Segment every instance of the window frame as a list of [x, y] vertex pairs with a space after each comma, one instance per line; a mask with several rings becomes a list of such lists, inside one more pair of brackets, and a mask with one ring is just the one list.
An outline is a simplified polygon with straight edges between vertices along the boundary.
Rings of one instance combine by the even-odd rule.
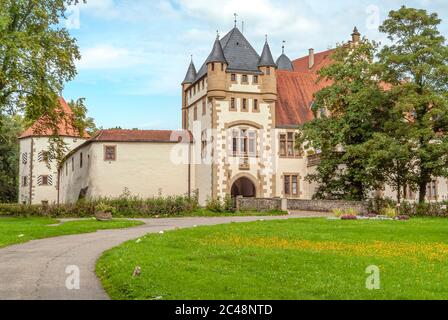
[[[284, 174], [283, 175], [283, 193], [285, 197], [293, 197], [291, 198], [299, 197], [301, 193], [300, 190], [300, 175], [297, 173], [286, 173]], [[295, 187], [295, 192], [294, 190]]]
[[[104, 150], [103, 148], [104, 154], [104, 161], [117, 161], [117, 145], [104, 145]], [[114, 152], [113, 155], [114, 155], [113, 159], [108, 159], [107, 156], [107, 149], [109, 148], [113, 148]]]

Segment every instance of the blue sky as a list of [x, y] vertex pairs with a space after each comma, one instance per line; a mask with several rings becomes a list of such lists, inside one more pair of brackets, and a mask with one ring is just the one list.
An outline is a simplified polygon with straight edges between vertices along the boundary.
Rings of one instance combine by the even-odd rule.
[[63, 94], [67, 100], [85, 96], [90, 116], [95, 118], [97, 125], [105, 128], [119, 126], [126, 128], [153, 129], [178, 129], [181, 125], [181, 84], [192, 53], [198, 69], [211, 49], [217, 30], [223, 35], [233, 27], [234, 13], [238, 13], [238, 27], [244, 20], [244, 33], [256, 50], [261, 51], [266, 33], [275, 58], [281, 53], [281, 41], [286, 40], [286, 52], [292, 59], [306, 55], [310, 47], [318, 51], [334, 47], [336, 43], [348, 40], [354, 26], [370, 39], [385, 42], [385, 37], [377, 31], [378, 24], [387, 17], [388, 10], [397, 9], [404, 4], [411, 7], [424, 8], [432, 12], [438, 12], [443, 21], [441, 28], [443, 34], [448, 38], [448, 0], [415, 0], [411, 1], [341, 0], [336, 1], [324, 0], [243, 0], [87, 0], [87, 4], [82, 5], [68, 13], [67, 26], [80, 47], [82, 58], [77, 64], [78, 74], [74, 81], [67, 84]]

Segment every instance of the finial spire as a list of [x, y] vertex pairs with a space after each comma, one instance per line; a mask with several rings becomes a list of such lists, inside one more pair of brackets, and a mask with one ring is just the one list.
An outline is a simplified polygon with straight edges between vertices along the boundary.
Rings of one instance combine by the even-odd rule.
[[285, 45], [286, 41], [284, 39], [282, 42], [282, 54], [284, 54]]
[[216, 39], [219, 40], [220, 35], [219, 34], [219, 30], [216, 30], [216, 35], [217, 33]]
[[236, 29], [237, 25], [237, 18], [238, 14], [236, 13], [234, 13], [234, 26]]
[[265, 42], [269, 41], [268, 40], [268, 36], [269, 35], [265, 34]]

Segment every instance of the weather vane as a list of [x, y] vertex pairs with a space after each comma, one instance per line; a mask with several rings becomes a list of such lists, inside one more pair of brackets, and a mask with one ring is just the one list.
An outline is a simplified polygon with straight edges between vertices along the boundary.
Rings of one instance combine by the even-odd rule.
[[234, 13], [234, 25], [236, 28], [237, 24], [237, 18], [238, 14], [236, 13]]

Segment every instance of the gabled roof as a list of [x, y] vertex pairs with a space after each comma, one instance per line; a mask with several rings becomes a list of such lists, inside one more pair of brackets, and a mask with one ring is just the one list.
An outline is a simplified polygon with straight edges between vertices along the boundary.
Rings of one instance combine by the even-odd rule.
[[[58, 99], [60, 107], [57, 107], [56, 112], [65, 114], [64, 116], [57, 126], [57, 135], [61, 136], [76, 137], [81, 137], [79, 130], [73, 125], [73, 111], [62, 97], [59, 97]], [[35, 136], [53, 136], [54, 134], [53, 129], [49, 126], [50, 120], [47, 115], [43, 115], [30, 127], [26, 130], [20, 135], [19, 139]], [[84, 138], [89, 138], [89, 134], [85, 133], [82, 136]]]
[[185, 130], [173, 131], [175, 130], [130, 130], [115, 129], [111, 130], [102, 130], [89, 141], [92, 142], [96, 141], [107, 142], [154, 142], [175, 143], [179, 142], [178, 138], [181, 137], [190, 139], [190, 141], [184, 141], [187, 142], [191, 142], [191, 135], [189, 131]]
[[278, 94], [276, 106], [276, 127], [294, 127], [312, 120], [314, 116], [311, 109], [312, 102], [314, 101], [314, 94], [324, 87], [316, 83], [314, 75], [303, 73], [278, 70], [277, 73], [277, 86]]
[[[260, 57], [256, 51], [249, 42], [239, 30], [236, 26], [220, 40], [220, 42], [225, 59], [228, 64], [227, 71], [240, 71], [261, 74], [258, 68], [258, 64]], [[207, 67], [205, 62], [198, 72], [195, 82], [207, 74]]]
[[315, 93], [332, 84], [330, 81], [324, 79], [318, 82], [318, 72], [321, 68], [332, 64], [331, 56], [335, 50], [333, 49], [314, 54], [314, 64], [312, 68], [309, 68], [309, 55], [292, 61], [294, 72], [282, 70], [277, 70], [277, 84], [278, 98], [276, 106], [276, 127], [296, 127], [315, 118], [311, 109], [312, 104], [315, 98]]
[[276, 67], [276, 63], [275, 63], [268, 43], [267, 40], [266, 41], [263, 48], [262, 54], [259, 61], [258, 66], [261, 67]]
[[294, 70], [298, 72], [312, 73], [317, 74], [318, 70], [325, 66], [329, 65], [332, 63], [331, 59], [331, 55], [334, 53], [335, 49], [330, 49], [325, 51], [314, 54], [314, 65], [310, 70], [309, 65], [309, 56], [305, 56], [301, 58], [297, 59], [293, 61]]

